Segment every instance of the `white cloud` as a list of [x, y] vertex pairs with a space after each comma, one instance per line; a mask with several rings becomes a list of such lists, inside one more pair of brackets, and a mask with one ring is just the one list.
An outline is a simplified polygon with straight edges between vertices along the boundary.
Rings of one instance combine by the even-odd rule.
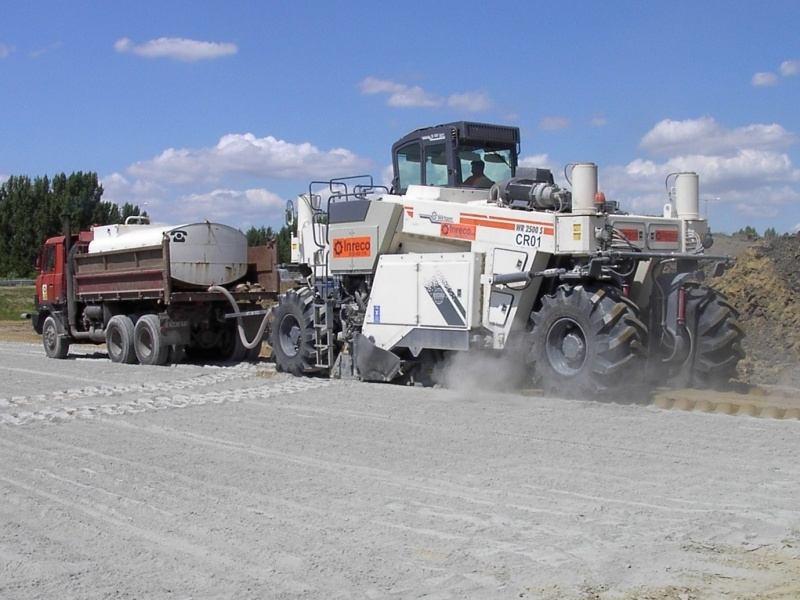
[[10, 176], [9, 175], [0, 173], [0, 184], [4, 183], [5, 181], [9, 179]]
[[539, 153], [541, 154], [529, 155], [520, 157], [518, 161], [518, 166], [525, 168], [544, 168], [554, 170], [555, 166], [547, 153]]
[[195, 193], [183, 196], [179, 200], [176, 206], [180, 208], [180, 213], [184, 218], [192, 220], [213, 220], [228, 223], [234, 221], [239, 224], [244, 221], [264, 223], [273, 220], [282, 214], [286, 201], [276, 194], [263, 188], [256, 188], [243, 190], [217, 189], [204, 193]]
[[492, 103], [489, 97], [485, 92], [479, 91], [474, 92], [454, 93], [449, 96], [447, 102], [449, 107], [470, 112], [476, 112], [485, 111], [492, 107]]
[[387, 105], [396, 108], [411, 108], [415, 107], [434, 108], [445, 106], [469, 112], [479, 112], [487, 110], [492, 106], [492, 101], [486, 92], [480, 91], [470, 91], [451, 94], [445, 97], [431, 93], [419, 86], [411, 86], [389, 80], [381, 79], [369, 76], [362, 80], [358, 86], [362, 94], [371, 95], [383, 94], [387, 96]]
[[152, 208], [162, 205], [168, 197], [168, 190], [155, 182], [138, 179], [131, 181], [117, 171], [101, 178], [101, 184], [104, 190], [103, 199], [121, 205], [127, 202], [137, 205], [148, 212], [152, 212]]
[[726, 129], [718, 125], [714, 119], [706, 117], [702, 119], [683, 121], [661, 121], [642, 138], [641, 146], [667, 155], [663, 160], [657, 161], [639, 157], [623, 165], [613, 165], [600, 169], [601, 186], [609, 198], [621, 200], [626, 210], [650, 212], [659, 212], [667, 200], [664, 179], [669, 173], [681, 171], [696, 171], [700, 176], [701, 198], [719, 197], [721, 202], [743, 216], [768, 218], [777, 216], [785, 205], [800, 203], [800, 169], [794, 166], [789, 155], [778, 150], [795, 142], [795, 137], [778, 124], [766, 125], [754, 124], [732, 129]]
[[597, 115], [591, 118], [590, 123], [592, 127], [602, 127], [606, 125], [608, 121], [606, 117], [602, 115]]
[[387, 105], [394, 107], [437, 107], [442, 105], [443, 100], [427, 92], [422, 88], [418, 86], [410, 86], [388, 80], [384, 80], [372, 77], [366, 77], [359, 85], [361, 92], [368, 95], [381, 94], [388, 94]]
[[724, 154], [733, 153], [743, 148], [777, 149], [787, 147], [796, 141], [796, 136], [786, 130], [780, 124], [753, 124], [732, 129], [725, 128], [712, 117], [702, 117], [697, 119], [677, 120], [665, 119], [656, 124], [641, 140], [640, 146], [644, 149], [656, 154], [665, 155], [684, 153], [711, 154], [717, 153]]
[[61, 41], [57, 41], [37, 49], [29, 52], [29, 57], [36, 59], [49, 52], [55, 50], [59, 48], [63, 45]]
[[561, 116], [546, 116], [539, 121], [539, 128], [546, 131], [552, 131], [564, 129], [570, 126], [570, 121], [568, 118]]
[[148, 180], [182, 184], [200, 181], [218, 181], [225, 177], [233, 175], [290, 179], [307, 179], [340, 176], [366, 170], [371, 166], [368, 161], [343, 148], [336, 148], [324, 151], [309, 143], [292, 143], [270, 136], [259, 138], [250, 133], [240, 134], [230, 134], [223, 136], [215, 146], [203, 148], [168, 148], [152, 159], [135, 163], [128, 168], [128, 172], [135, 177]]
[[380, 185], [383, 185], [391, 189], [394, 174], [393, 165], [390, 163], [384, 167], [381, 171]]
[[793, 60], [787, 60], [782, 62], [780, 66], [780, 74], [786, 77], [800, 74], [800, 59], [795, 59]]
[[[700, 174], [703, 186], [718, 191], [722, 189], [751, 189], [763, 186], [765, 183], [786, 182], [800, 182], [800, 170], [794, 168], [787, 154], [755, 149], [743, 149], [733, 156], [705, 155], [686, 155], [673, 157], [663, 162], [657, 163], [651, 160], [635, 159], [623, 167], [623, 174], [628, 183], [649, 185], [653, 181], [662, 180], [668, 173], [684, 171], [695, 171]], [[635, 185], [639, 189], [643, 188], [639, 185]]]
[[14, 47], [0, 42], [0, 59], [7, 58], [14, 51]]
[[757, 72], [752, 76], [751, 83], [753, 86], [760, 87], [767, 87], [776, 85], [778, 82], [778, 78], [776, 74], [772, 72]]
[[181, 38], [163, 37], [136, 44], [126, 36], [117, 40], [114, 45], [115, 50], [120, 53], [131, 53], [146, 58], [168, 58], [185, 62], [190, 62], [213, 59], [232, 55], [238, 52], [236, 44], [224, 42], [211, 42]]

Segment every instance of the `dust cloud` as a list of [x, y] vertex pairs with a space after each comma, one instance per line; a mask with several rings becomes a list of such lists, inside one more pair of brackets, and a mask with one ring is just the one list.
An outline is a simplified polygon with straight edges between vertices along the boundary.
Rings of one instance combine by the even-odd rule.
[[474, 391], [511, 392], [520, 390], [525, 384], [525, 366], [520, 364], [519, 357], [506, 354], [499, 354], [486, 351], [472, 351], [468, 352], [454, 352], [447, 356], [434, 370], [433, 377], [435, 383], [449, 389], [464, 392]]

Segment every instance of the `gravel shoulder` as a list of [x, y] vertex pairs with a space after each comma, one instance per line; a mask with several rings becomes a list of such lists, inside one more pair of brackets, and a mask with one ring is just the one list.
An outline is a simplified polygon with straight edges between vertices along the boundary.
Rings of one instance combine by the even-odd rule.
[[296, 378], [274, 373], [270, 365], [145, 367], [113, 364], [93, 348], [69, 361], [47, 361], [36, 344], [0, 343], [0, 524], [0, 597], [19, 598], [411, 598], [702, 598], [730, 594], [739, 598], [796, 598], [800, 592], [800, 470], [799, 423], [662, 410], [637, 404], [589, 402]]

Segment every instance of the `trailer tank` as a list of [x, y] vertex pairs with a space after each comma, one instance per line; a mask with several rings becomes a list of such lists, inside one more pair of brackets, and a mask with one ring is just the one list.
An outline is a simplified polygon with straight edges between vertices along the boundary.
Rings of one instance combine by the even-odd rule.
[[207, 288], [213, 285], [228, 285], [243, 277], [247, 271], [247, 238], [243, 233], [232, 227], [218, 223], [203, 222], [178, 225], [150, 224], [122, 224], [93, 227], [93, 239], [88, 248], [88, 254], [111, 253], [123, 253], [130, 250], [161, 246], [166, 242], [168, 246], [171, 276], [177, 287], [188, 287]]

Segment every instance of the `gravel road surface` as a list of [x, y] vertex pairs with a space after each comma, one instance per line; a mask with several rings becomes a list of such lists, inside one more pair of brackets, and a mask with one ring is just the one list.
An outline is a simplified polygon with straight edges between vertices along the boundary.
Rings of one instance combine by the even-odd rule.
[[270, 365], [148, 367], [112, 364], [102, 354], [78, 348], [68, 361], [47, 360], [38, 345], [0, 342], [0, 598], [429, 598], [798, 598], [800, 591], [800, 422], [669, 411], [633, 403], [606, 403], [296, 378], [275, 373]]

